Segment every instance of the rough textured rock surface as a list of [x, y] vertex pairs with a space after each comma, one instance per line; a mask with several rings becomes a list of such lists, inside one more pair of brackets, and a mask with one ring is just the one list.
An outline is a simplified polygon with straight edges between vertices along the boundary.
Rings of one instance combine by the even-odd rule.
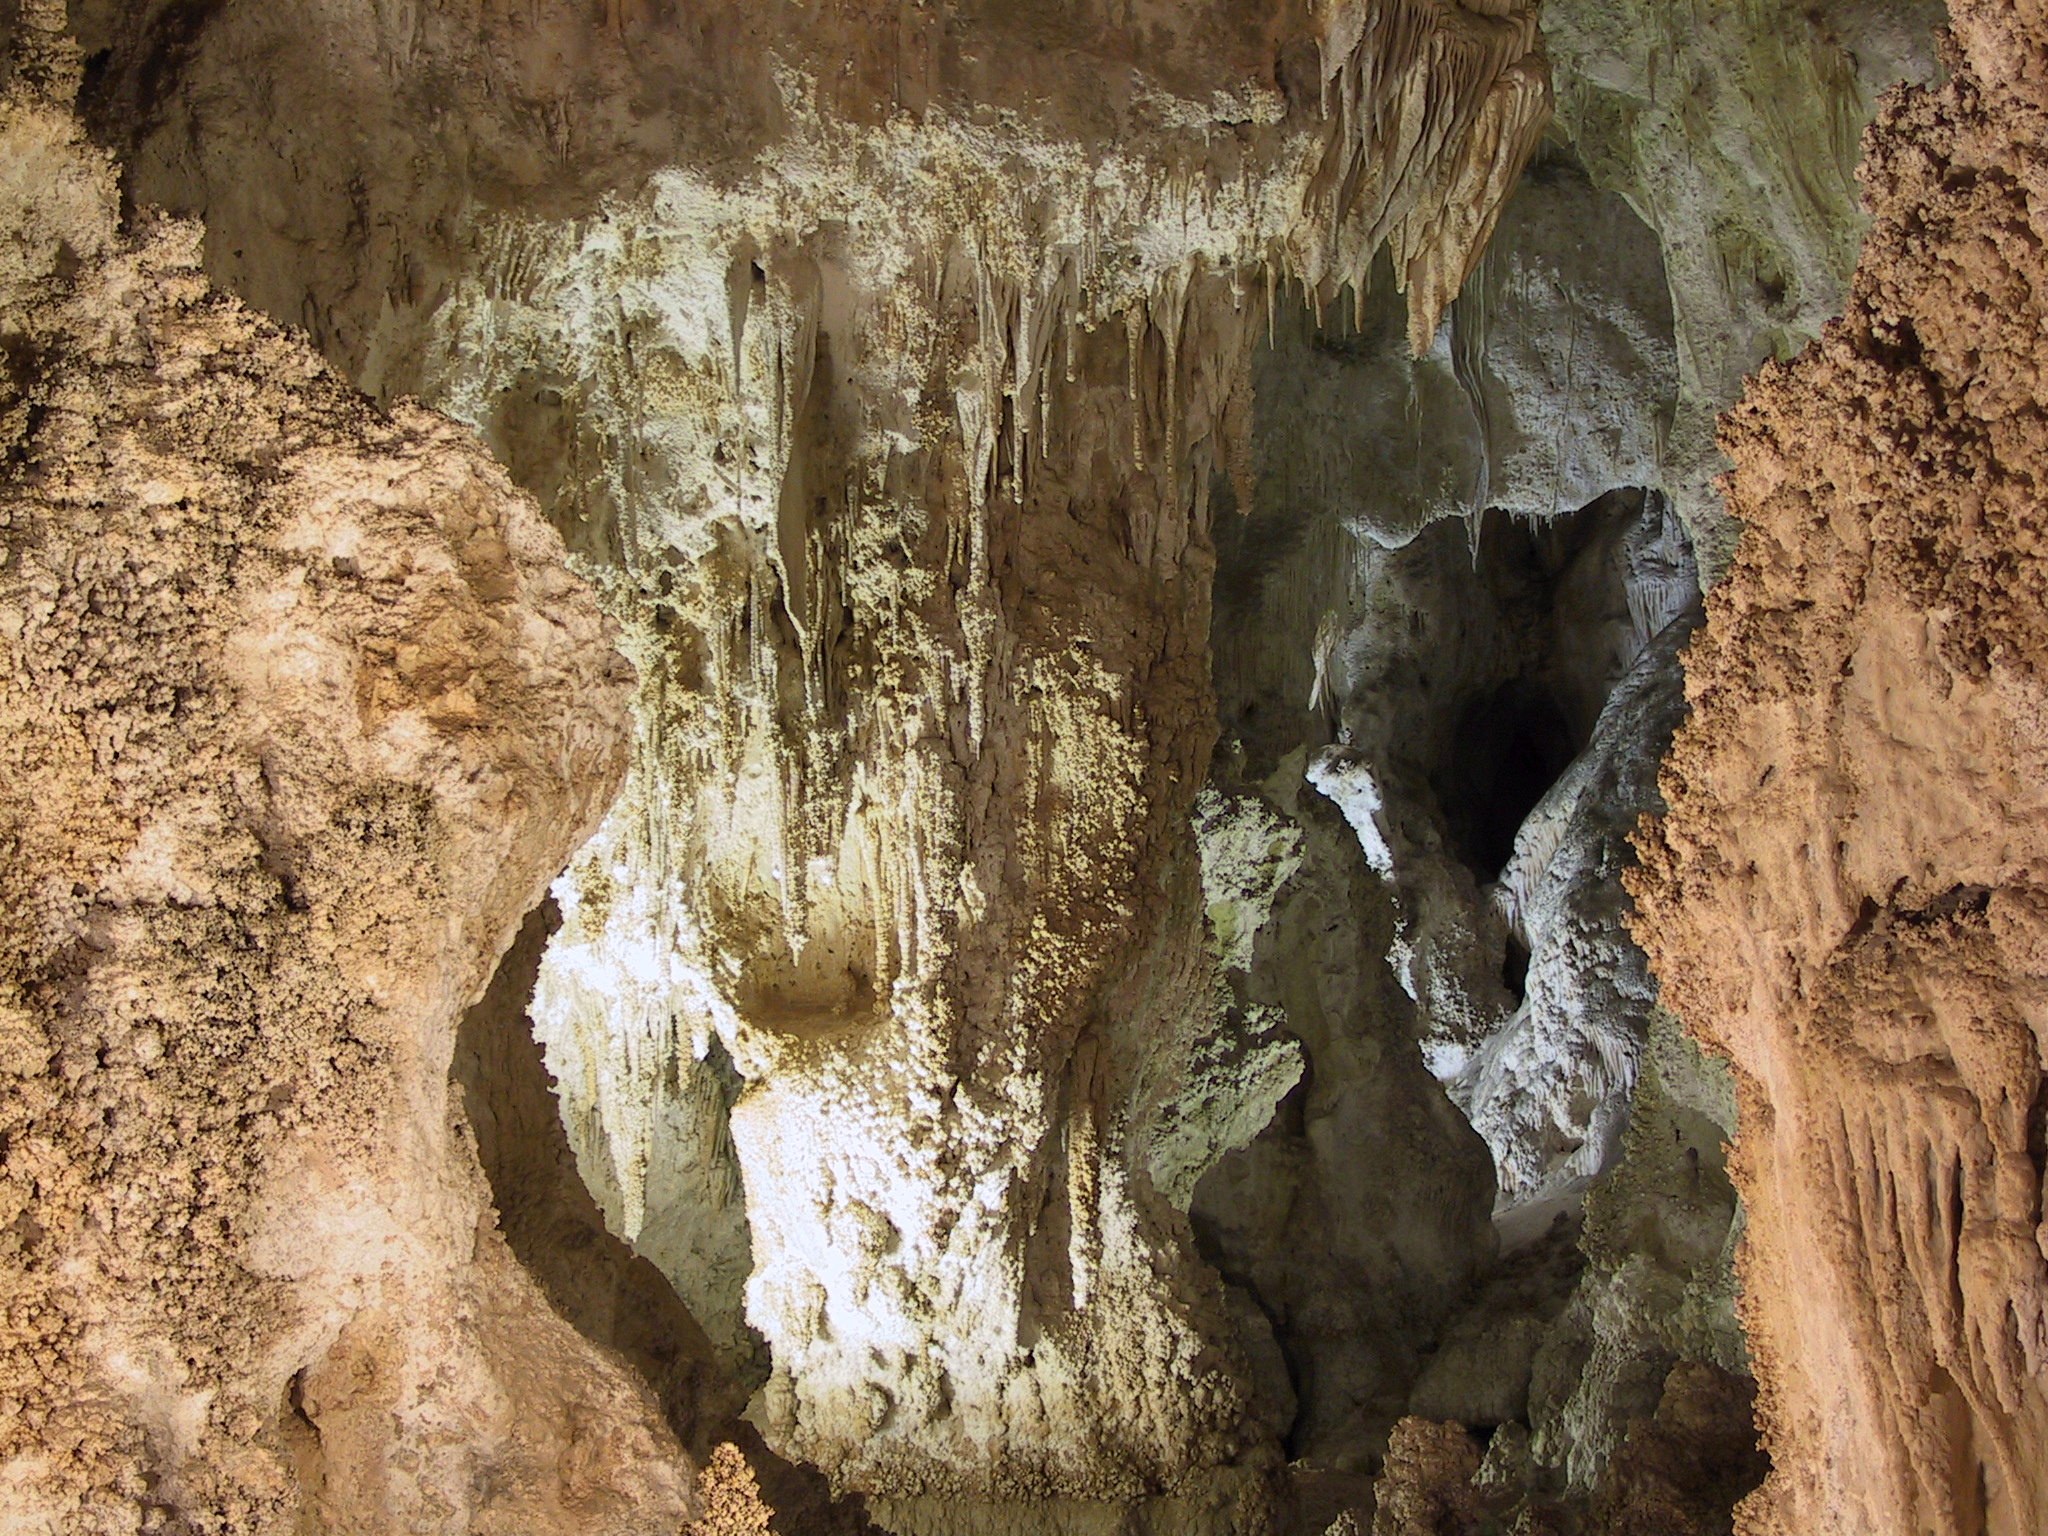
[[[626, 787], [552, 894], [490, 909], [497, 946], [527, 912], [522, 943], [462, 1025], [454, 1066], [509, 1252], [581, 1338], [634, 1364], [694, 1452], [731, 1438], [792, 1519], [761, 1437], [824, 1468], [901, 1531], [1250, 1530], [1269, 1520], [1280, 1460], [1294, 1458], [1292, 1517], [1364, 1505], [1404, 1413], [1489, 1429], [1482, 1505], [1596, 1512], [1636, 1433], [1696, 1365], [1740, 1375], [1727, 1266], [1736, 1202], [1719, 1163], [1727, 1085], [1679, 1043], [1620, 920], [1624, 840], [1680, 705], [1674, 659], [1697, 590], [1684, 525], [1712, 575], [1726, 558], [1703, 425], [1751, 364], [1812, 334], [1854, 251], [1848, 159], [1877, 81], [1931, 73], [1913, 5], [1712, 5], [1681, 20], [1619, 0], [1553, 0], [1565, 130], [1520, 174], [1550, 114], [1549, 56], [1527, 4], [1392, 0], [870, 5], [861, 0], [318, 0], [261, 6], [79, 0], [87, 121], [129, 159], [128, 200], [207, 217], [206, 270], [313, 341], [381, 399], [412, 390], [476, 428], [561, 533], [639, 671]], [[759, 1515], [728, 1464], [729, 1520]]]
[[1252, 504], [1223, 533], [1214, 662], [1221, 720], [1261, 778], [1297, 743], [1311, 749], [1310, 780], [1352, 819], [1368, 864], [1390, 886], [1396, 909], [1392, 959], [1433, 1071], [1448, 1084], [1493, 1148], [1504, 1208], [1546, 1206], [1605, 1167], [1627, 1115], [1634, 1057], [1651, 988], [1619, 918], [1622, 835], [1653, 794], [1654, 765], [1677, 708], [1674, 629], [1602, 723], [1610, 692], [1698, 595], [1690, 549], [1663, 499], [1633, 493], [1578, 513], [1620, 487], [1654, 485], [1677, 385], [1670, 305], [1653, 235], [1616, 196], [1595, 192], [1568, 158], [1553, 153], [1514, 192], [1485, 256], [1430, 353], [1416, 359], [1396, 344], [1399, 317], [1385, 288], [1313, 325], [1293, 317], [1260, 355]]
[[[1225, 563], [1225, 604], [1257, 604], [1254, 620], [1218, 617], [1219, 678], [1243, 677], [1286, 656], [1285, 626], [1302, 642], [1323, 598], [1352, 616], [1329, 652], [1325, 677], [1346, 740], [1313, 752], [1273, 750], [1329, 728], [1318, 711], [1265, 711], [1258, 685], [1223, 696], [1226, 720], [1243, 731], [1217, 770], [1298, 830], [1306, 852], [1253, 946], [1252, 995], [1274, 998], [1303, 1046], [1309, 1078], [1251, 1149], [1226, 1158], [1198, 1190], [1195, 1213], [1207, 1253], [1269, 1320], [1298, 1400], [1290, 1452], [1325, 1468], [1371, 1473], [1390, 1425], [1405, 1411], [1532, 1434], [1531, 1477], [1588, 1495], [1633, 1414], [1649, 1414], [1676, 1359], [1743, 1368], [1726, 1262], [1734, 1203], [1718, 1165], [1733, 1106], [1654, 1004], [1654, 988], [1623, 924], [1627, 832], [1654, 800], [1655, 763], [1680, 710], [1677, 652], [1697, 613], [1689, 560], [1662, 501], [1630, 491], [1535, 530], [1493, 517], [1474, 549], [1463, 523], [1441, 522], [1396, 551], [1364, 540], [1332, 574], [1310, 521], [1246, 590]], [[1495, 1179], [1472, 1165], [1473, 1137], [1440, 1112], [1454, 1102], [1487, 1138]], [[1285, 501], [1248, 523], [1248, 549], [1265, 529], [1290, 530]], [[1494, 1268], [1496, 1245], [1538, 1245]], [[1418, 1068], [1434, 1064], [1449, 1098]]]
[[762, 1502], [758, 1483], [739, 1448], [727, 1441], [716, 1448], [705, 1464], [698, 1485], [703, 1510], [691, 1529], [691, 1536], [774, 1536], [774, 1512]]
[[[1439, 518], [1472, 518], [1490, 508], [1529, 518], [1574, 511], [1619, 485], [1656, 485], [1678, 385], [1670, 302], [1655, 236], [1617, 195], [1596, 190], [1566, 150], [1547, 144], [1506, 202], [1487, 250], [1428, 348], [1418, 355], [1406, 345], [1405, 313], [1384, 260], [1363, 295], [1349, 294], [1318, 312], [1304, 301], [1282, 304], [1256, 361], [1252, 505], [1241, 509], [1287, 552], [1301, 527], [1319, 524], [1389, 548], [1404, 545]], [[1218, 657], [1225, 698], [1239, 688], [1291, 712], [1307, 699], [1313, 648], [1268, 636], [1269, 653]], [[1232, 676], [1232, 664], [1257, 668], [1249, 676]]]
[[[1669, 302], [1653, 235], [1617, 198], [1594, 191], [1566, 155], [1550, 152], [1509, 199], [1481, 265], [1430, 354], [1407, 355], [1388, 284], [1313, 321], [1284, 318], [1261, 356], [1251, 502], [1220, 522], [1213, 665], [1225, 743], [1213, 778], [1226, 795], [1255, 797], [1300, 839], [1304, 854], [1254, 941], [1248, 993], [1273, 1001], [1305, 1052], [1306, 1078], [1256, 1144], [1223, 1162], [1196, 1193], [1203, 1248], [1272, 1332], [1296, 1414], [1285, 1444], [1305, 1465], [1354, 1476], [1375, 1472], [1389, 1427], [1405, 1411], [1536, 1430], [1537, 1466], [1587, 1492], [1633, 1413], [1648, 1413], [1675, 1357], [1739, 1365], [1724, 1254], [1732, 1200], [1708, 1201], [1704, 1231], [1648, 1256], [1634, 1245], [1694, 1193], [1692, 1169], [1651, 1156], [1617, 1184], [1594, 1230], [1609, 1236], [1581, 1295], [1576, 1225], [1495, 1273], [1490, 1207], [1509, 1246], [1537, 1239], [1625, 1156], [1640, 1066], [1656, 1032], [1652, 985], [1620, 918], [1627, 831], [1654, 802], [1654, 767], [1681, 705], [1676, 657], [1698, 597], [1689, 550], [1663, 499], [1615, 486], [1653, 476], [1677, 383]], [[1416, 1059], [1415, 1043], [1492, 1151], [1498, 1200]], [[1681, 1150], [1717, 1163], [1720, 1129], [1688, 1121]], [[1679, 1326], [1661, 1310], [1681, 1294], [1720, 1312]], [[1656, 1101], [1642, 1106], [1643, 1125], [1671, 1134]]]
[[1528, 1447], [1515, 1434], [1495, 1435], [1483, 1450], [1459, 1423], [1403, 1418], [1391, 1437], [1385, 1469], [1376, 1481], [1372, 1536], [1483, 1536], [1509, 1529], [1519, 1536], [1562, 1536], [1590, 1531], [1606, 1536], [1727, 1536], [1740, 1501], [1757, 1487], [1769, 1464], [1757, 1446], [1752, 1417], [1753, 1381], [1708, 1365], [1686, 1361], [1669, 1370], [1644, 1411], [1632, 1418], [1588, 1498], [1566, 1501], [1535, 1491], [1523, 1466]]
[[29, 8], [15, 89], [0, 105], [0, 493], [0, 814], [8, 860], [0, 917], [4, 1244], [0, 1267], [0, 1524], [19, 1532], [448, 1530], [671, 1533], [690, 1510], [692, 1469], [642, 1384], [556, 1317], [500, 1236], [447, 1070], [457, 1023], [546, 881], [602, 812], [625, 766], [627, 676], [588, 589], [563, 568], [560, 541], [466, 431], [416, 407], [379, 412], [293, 338], [208, 289], [192, 224], [117, 229], [114, 175], [63, 104], [78, 65], [47, 6]]
[[[1705, 1058], [1661, 1007], [1650, 1014], [1638, 1061], [1632, 1109], [1617, 1160], [1586, 1192], [1578, 1244], [1586, 1267], [1529, 1361], [1529, 1453], [1545, 1484], [1583, 1492], [1595, 1486], [1633, 1420], [1654, 1411], [1671, 1369], [1683, 1363], [1711, 1366], [1732, 1376], [1748, 1375], [1748, 1359], [1737, 1315], [1732, 1258], [1741, 1230], [1738, 1202], [1725, 1169], [1725, 1143], [1737, 1127], [1732, 1088], [1720, 1061]], [[1470, 1312], [1485, 1340], [1491, 1308], [1480, 1304]]]
[[[1224, 728], [1247, 744], [1263, 775], [1291, 742], [1347, 737], [1316, 761], [1315, 776], [1360, 821], [1364, 847], [1397, 872], [1395, 952], [1429, 1055], [1495, 1151], [1505, 1238], [1524, 1241], [1599, 1176], [1583, 1233], [1587, 1271], [1564, 1249], [1531, 1275], [1519, 1259], [1461, 1306], [1415, 1387], [1419, 1411], [1524, 1424], [1541, 1477], [1587, 1493], [1632, 1415], [1649, 1412], [1675, 1359], [1743, 1370], [1728, 1261], [1737, 1224], [1718, 1149], [1735, 1120], [1718, 1072], [1678, 1047], [1620, 921], [1621, 838], [1635, 812], [1655, 806], [1651, 770], [1678, 708], [1668, 637], [1661, 676], [1637, 680], [1647, 706], [1572, 772], [1581, 781], [1604, 755], [1606, 780], [1591, 796], [1559, 785], [1497, 902], [1484, 898], [1498, 861], [1469, 874], [1454, 847], [1485, 772], [1424, 771], [1385, 762], [1388, 743], [1419, 759], [1473, 689], [1456, 656], [1498, 669], [1500, 651], [1532, 642], [1484, 612], [1452, 559], [1406, 594], [1343, 574], [1364, 566], [1342, 531], [1384, 546], [1423, 540], [1433, 518], [1475, 518], [1488, 504], [1536, 515], [1571, 511], [1619, 484], [1659, 487], [1696, 538], [1708, 576], [1726, 566], [1734, 529], [1706, 482], [1723, 462], [1710, 440], [1713, 415], [1736, 398], [1744, 371], [1803, 342], [1836, 307], [1863, 225], [1850, 177], [1857, 133], [1885, 83], [1933, 76], [1932, 6], [1715, 7], [1676, 19], [1660, 10], [1559, 0], [1544, 15], [1569, 153], [1546, 151], [1505, 208], [1494, 239], [1432, 353], [1409, 360], [1383, 341], [1393, 317], [1381, 287], [1351, 314], [1296, 320], [1259, 359], [1258, 489], [1251, 520], [1223, 546], [1215, 663]], [[1503, 937], [1515, 888], [1538, 868], [1581, 873], [1556, 883], [1540, 959], [1528, 956], [1532, 911]], [[1593, 672], [1607, 653], [1587, 635], [1561, 648]], [[1575, 802], [1591, 814], [1575, 829], [1557, 815]], [[1428, 640], [1406, 641], [1395, 619], [1427, 627]], [[1265, 1262], [1283, 1270], [1297, 1257], [1282, 1245]]]
[[2048, 764], [2039, 507], [2048, 464], [2043, 348], [2048, 119], [2048, 19], [2037, 6], [1961, 1], [1947, 85], [1893, 97], [1868, 141], [1864, 179], [1874, 218], [1845, 316], [1793, 365], [1766, 369], [1725, 429], [1731, 506], [1749, 528], [1687, 667], [1694, 710], [1663, 775], [1671, 813], [1644, 836], [1640, 930], [1688, 1027], [1734, 1062], [1742, 1126], [1732, 1173], [1749, 1209], [1742, 1289], [1773, 1476], [1742, 1511], [1746, 1532], [2027, 1532], [2048, 1522], [2043, 1166], [2044, 898], [2041, 787]]
[[1437, 1326], [1489, 1257], [1492, 1185], [1486, 1151], [1425, 1069], [1414, 1042], [1414, 1011], [1384, 959], [1393, 938], [1393, 915], [1347, 824], [1302, 778], [1303, 753], [1295, 752], [1262, 781], [1234, 783], [1228, 791], [1290, 830], [1301, 852], [1256, 935], [1242, 989], [1247, 998], [1275, 1010], [1301, 1051], [1305, 1078], [1253, 1144], [1223, 1160], [1198, 1186], [1192, 1214], [1203, 1251], [1225, 1277], [1242, 1334], [1261, 1347], [1253, 1360], [1264, 1406], [1278, 1417], [1290, 1458], [1331, 1472], [1369, 1476]]
[[1481, 1503], [1471, 1485], [1481, 1466], [1481, 1451], [1461, 1426], [1412, 1417], [1403, 1419], [1392, 1432], [1384, 1473], [1377, 1481], [1371, 1536], [1474, 1536], [1482, 1516]]

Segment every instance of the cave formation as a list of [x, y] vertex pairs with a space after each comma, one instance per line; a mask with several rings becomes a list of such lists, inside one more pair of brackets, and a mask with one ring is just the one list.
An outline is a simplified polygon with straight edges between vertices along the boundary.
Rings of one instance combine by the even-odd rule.
[[2041, 664], [2048, 13], [2029, 0], [1712, 0], [1681, 15], [1637, 0], [917, 0], [0, 0], [0, 833], [0, 1527], [57, 1533], [1376, 1536], [2017, 1536], [2048, 1529], [2048, 898], [2039, 831], [2048, 742]]

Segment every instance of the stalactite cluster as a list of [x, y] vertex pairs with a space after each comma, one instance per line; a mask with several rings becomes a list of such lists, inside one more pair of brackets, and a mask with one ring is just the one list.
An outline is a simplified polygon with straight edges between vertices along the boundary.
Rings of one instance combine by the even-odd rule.
[[[1680, 16], [1628, 0], [604, 0], [0, 0], [0, 1497], [0, 1525], [32, 1531], [1298, 1536], [2032, 1530], [2041, 1524], [2041, 1130], [2035, 815], [2036, 192], [2048, 26], [2027, 0], [1962, 0], [1939, 66], [1927, 0], [1705, 0]], [[1879, 89], [1904, 78], [1867, 143], [1868, 242], [1849, 172]]]

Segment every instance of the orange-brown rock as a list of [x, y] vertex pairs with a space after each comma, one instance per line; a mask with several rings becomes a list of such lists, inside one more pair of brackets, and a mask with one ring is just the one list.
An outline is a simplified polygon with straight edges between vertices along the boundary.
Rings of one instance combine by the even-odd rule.
[[1481, 1449], [1461, 1425], [1410, 1416], [1399, 1421], [1391, 1432], [1384, 1471], [1374, 1485], [1375, 1507], [1371, 1529], [1374, 1536], [1476, 1536], [1482, 1515], [1481, 1502], [1471, 1484], [1481, 1465]]
[[376, 410], [293, 337], [208, 289], [192, 224], [117, 228], [115, 177], [63, 105], [77, 66], [45, 5], [27, 7], [27, 63], [0, 109], [0, 919], [0, 1521], [9, 1532], [675, 1532], [693, 1507], [692, 1470], [646, 1387], [558, 1318], [502, 1240], [448, 1070], [457, 1024], [543, 887], [604, 810], [624, 771], [628, 678], [589, 590], [563, 568], [561, 542], [467, 432], [418, 407]]
[[1743, 1305], [1760, 1382], [1759, 1415], [1775, 1472], [1741, 1510], [1738, 1529], [1805, 1536], [2037, 1532], [2048, 1527], [2048, 1232], [2042, 1225], [2044, 1031], [2048, 1031], [2048, 568], [2040, 518], [2048, 438], [2048, 12], [2033, 2], [1958, 0], [1948, 83], [1893, 96], [1867, 141], [1866, 192], [1875, 218], [1845, 316], [1792, 365], [1767, 367], [1724, 427], [1732, 509], [1748, 524], [1738, 558], [1687, 661], [1693, 710], [1663, 774], [1670, 814], [1643, 836], [1639, 929], [1674, 1007], [1737, 1068], [1741, 1126], [1734, 1171], [1749, 1208]]
[[1701, 1362], [1685, 1361], [1667, 1375], [1656, 1414], [1633, 1421], [1626, 1438], [1606, 1468], [1592, 1502], [1593, 1526], [1604, 1536], [1721, 1536], [1730, 1529], [1730, 1512], [1759, 1482], [1769, 1466], [1757, 1444], [1752, 1418], [1754, 1383]]
[[702, 1509], [699, 1519], [690, 1527], [691, 1536], [773, 1536], [772, 1512], [761, 1498], [759, 1485], [741, 1449], [730, 1441], [716, 1446], [700, 1474], [698, 1485]]

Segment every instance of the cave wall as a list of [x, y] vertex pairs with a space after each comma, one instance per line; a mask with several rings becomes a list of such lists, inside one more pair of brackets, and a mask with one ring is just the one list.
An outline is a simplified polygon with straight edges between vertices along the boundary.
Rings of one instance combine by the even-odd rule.
[[[1483, 259], [1428, 353], [1409, 353], [1388, 282], [1323, 312], [1281, 316], [1259, 357], [1252, 499], [1220, 523], [1212, 645], [1222, 741], [1211, 775], [1221, 792], [1260, 804], [1310, 850], [1257, 939], [1247, 988], [1277, 998], [1304, 1051], [1305, 1079], [1251, 1148], [1225, 1157], [1196, 1194], [1203, 1248], [1271, 1330], [1297, 1402], [1289, 1452], [1338, 1475], [1374, 1476], [1394, 1422], [1410, 1411], [1495, 1433], [1501, 1481], [1589, 1494], [1634, 1416], [1648, 1416], [1681, 1359], [1742, 1372], [1728, 1263], [1734, 1199], [1714, 1169], [1733, 1116], [1707, 1065], [1685, 1057], [1623, 919], [1627, 832], [1655, 800], [1655, 764], [1683, 708], [1677, 654], [1698, 612], [1690, 543], [1656, 481], [1678, 387], [1671, 300], [1655, 233], [1560, 146], [1549, 146], [1506, 204]], [[1651, 1139], [1674, 1136], [1672, 1167]]]
[[[1395, 911], [1389, 959], [1417, 1004], [1409, 1026], [1496, 1156], [1498, 1234], [1512, 1257], [1478, 1269], [1469, 1297], [1399, 1335], [1424, 1342], [1409, 1408], [1491, 1432], [1472, 1518], [1533, 1512], [1552, 1493], [1628, 1519], [1620, 1485], [1641, 1472], [1631, 1426], [1678, 1414], [1709, 1441], [1738, 1439], [1748, 1411], [1738, 1385], [1748, 1370], [1730, 1262], [1743, 1225], [1719, 1145], [1738, 1124], [1726, 1072], [1682, 1041], [1623, 925], [1626, 836], [1639, 812], [1656, 810], [1655, 763], [1682, 711], [1676, 655], [1693, 621], [1672, 625], [1595, 740], [1590, 720], [1631, 660], [1694, 599], [1694, 548], [1709, 579], [1726, 566], [1736, 529], [1706, 482], [1724, 461], [1708, 440], [1712, 417], [1738, 396], [1744, 371], [1807, 340], [1837, 305], [1864, 226], [1851, 177], [1856, 137], [1884, 84], [1936, 76], [1930, 12], [1879, 8], [1695, 14], [1682, 24], [1613, 7], [1560, 5], [1545, 12], [1565, 143], [1536, 158], [1432, 351], [1410, 359], [1385, 343], [1392, 317], [1382, 291], [1290, 325], [1259, 358], [1258, 494], [1220, 541], [1215, 666], [1225, 742], [1265, 775], [1298, 743], [1338, 740], [1311, 758], [1310, 779], [1347, 811], [1384, 881], [1357, 898]], [[1647, 523], [1624, 613], [1602, 634], [1585, 584], [1557, 607], [1583, 624], [1558, 646], [1577, 675], [1540, 686], [1574, 722], [1566, 751], [1506, 752], [1533, 694], [1518, 676], [1544, 643], [1486, 568], [1483, 507], [1554, 517], [1633, 483], [1672, 509]], [[1543, 806], [1514, 805], [1474, 859], [1472, 815], [1500, 761], [1541, 758]], [[1670, 1505], [1710, 1530], [1759, 1473], [1736, 1456]], [[1264, 1302], [1285, 1353], [1296, 1276], [1269, 1275]], [[1288, 1137], [1292, 1100], [1257, 1145], [1214, 1175]], [[1267, 1270], [1314, 1270], [1278, 1244], [1264, 1250]], [[1576, 1230], [1537, 1235], [1562, 1210]], [[1465, 520], [1462, 556], [1442, 518]], [[1244, 1273], [1244, 1245], [1217, 1262]]]
[[563, 569], [560, 541], [469, 432], [414, 405], [378, 411], [292, 336], [212, 289], [199, 269], [199, 228], [159, 218], [118, 226], [115, 170], [71, 116], [80, 63], [52, 6], [26, 7], [0, 123], [0, 338], [10, 365], [0, 386], [1, 813], [10, 861], [0, 913], [5, 1327], [0, 1394], [0, 1508], [11, 1531], [280, 1530], [671, 1531], [692, 1511], [691, 1466], [640, 1380], [563, 1323], [504, 1244], [448, 1072], [456, 1025], [547, 880], [602, 814], [625, 768], [628, 674], [588, 587]]
[[1739, 528], [1712, 484], [1728, 463], [1715, 444], [1715, 418], [1740, 397], [1746, 376], [1768, 359], [1789, 357], [1839, 311], [1866, 224], [1855, 175], [1860, 134], [1893, 81], [1928, 83], [1940, 72], [1932, 34], [1946, 13], [1937, 0], [1837, 0], [1833, 4], [1716, 2], [1682, 11], [1636, 0], [1559, 0], [1544, 9], [1544, 33], [1557, 78], [1558, 125], [1598, 185], [1624, 198], [1658, 237], [1674, 313], [1680, 383], [1668, 438], [1662, 448], [1660, 482], [1689, 531], [1709, 582], [1726, 570]]
[[2037, 185], [2048, 128], [2043, 15], [2033, 6], [1963, 1], [1955, 6], [1948, 82], [1892, 97], [1868, 140], [1863, 180], [1874, 220], [1843, 317], [1792, 364], [1766, 368], [1724, 428], [1730, 503], [1747, 532], [1686, 666], [1693, 709], [1663, 773], [1670, 814], [1644, 832], [1640, 930], [1687, 1025], [1734, 1063], [1742, 1129], [1732, 1170], [1748, 1210], [1742, 1306], [1761, 1385], [1760, 1416], [1776, 1470], [1742, 1513], [1745, 1531], [2013, 1533], [2042, 1528], [2042, 1250], [2040, 789], [2044, 744], [2038, 647], [2042, 237]]
[[[1124, 1504], [1165, 1493], [1250, 1524], [1273, 1447], [1220, 1286], [1192, 1254], [1183, 1209], [1203, 1162], [1256, 1130], [1299, 1067], [1264, 1015], [1233, 1006], [1208, 919], [1191, 813], [1213, 731], [1206, 679], [1210, 496], [1242, 460], [1262, 268], [1331, 293], [1389, 246], [1416, 340], [1433, 334], [1549, 110], [1533, 16], [1415, 6], [1219, 9], [1208, 30], [1162, 29], [1163, 12], [1061, 18], [969, 10], [878, 33], [865, 15], [611, 9], [337, 5], [297, 12], [81, 5], [87, 117], [127, 152], [130, 196], [206, 217], [211, 269], [312, 336], [376, 391], [415, 388], [479, 428], [538, 495], [615, 618], [640, 678], [629, 781], [604, 827], [555, 888], [563, 924], [541, 965], [532, 1007], [580, 1166], [614, 1228], [668, 1268], [728, 1366], [748, 1370], [756, 1327], [774, 1353], [754, 1414], [771, 1442], [920, 1521], [918, 1500]], [[651, 94], [664, 68], [717, 98]]]

